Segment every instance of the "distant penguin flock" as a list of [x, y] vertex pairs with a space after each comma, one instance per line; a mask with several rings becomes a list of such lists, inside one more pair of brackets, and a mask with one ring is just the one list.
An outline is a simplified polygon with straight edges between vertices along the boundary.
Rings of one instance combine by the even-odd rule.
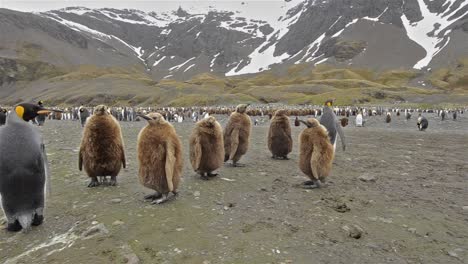
[[[137, 138], [138, 178], [141, 185], [151, 190], [144, 198], [154, 204], [161, 204], [176, 197], [182, 180], [183, 158], [182, 144], [174, 127], [164, 116], [179, 121], [182, 116], [168, 112], [143, 111], [136, 113], [125, 108], [115, 111], [104, 105], [99, 105], [90, 111], [81, 105], [73, 114], [83, 127], [82, 137], [78, 154], [78, 169], [85, 172], [90, 179], [87, 187], [96, 187], [101, 185], [116, 186], [119, 172], [127, 166], [123, 137], [119, 121], [120, 117], [127, 120], [142, 120], [147, 122], [140, 131]], [[45, 147], [38, 129], [30, 121], [40, 126], [52, 112], [56, 118], [71, 118], [72, 112], [64, 113], [60, 110], [44, 108], [41, 100], [38, 104], [24, 103], [17, 105], [9, 112], [5, 109], [0, 108], [0, 192], [2, 207], [7, 220], [7, 230], [16, 232], [22, 230], [26, 231], [43, 223], [49, 172]], [[299, 134], [299, 154], [298, 167], [309, 179], [300, 186], [308, 189], [321, 188], [330, 175], [335, 155], [337, 136], [339, 136], [342, 146], [342, 151], [346, 151], [346, 141], [343, 128], [348, 125], [349, 119], [345, 117], [338, 119], [337, 115], [349, 116], [351, 111], [333, 108], [334, 99], [326, 101], [322, 109], [311, 111], [279, 109], [267, 114], [271, 119], [267, 137], [267, 146], [273, 159], [287, 160], [293, 148], [289, 115], [295, 115], [294, 125], [299, 127], [301, 123], [306, 126]], [[215, 178], [219, 169], [228, 161], [234, 167], [245, 166], [238, 161], [248, 152], [252, 125], [249, 112], [258, 114], [258, 110], [249, 110], [249, 104], [239, 104], [229, 116], [224, 131], [217, 119], [208, 112], [189, 112], [189, 117], [196, 113], [204, 118], [196, 121], [189, 139], [189, 157], [193, 171], [205, 180]], [[352, 112], [356, 117], [356, 126], [361, 128], [364, 124], [363, 115], [381, 115], [385, 112], [381, 109], [365, 112], [360, 109]], [[417, 120], [418, 130], [425, 131], [428, 127], [429, 121], [420, 113]], [[302, 120], [297, 117], [302, 111], [307, 115], [321, 115], [320, 120], [313, 118]], [[391, 112], [387, 111], [385, 119], [386, 124], [391, 122]], [[404, 110], [406, 121], [411, 118], [410, 111]], [[438, 112], [444, 121], [446, 114], [443, 110]], [[452, 113], [453, 120], [457, 120], [457, 110]], [[225, 109], [221, 109], [221, 114], [229, 114]], [[393, 110], [399, 116], [400, 110]]]

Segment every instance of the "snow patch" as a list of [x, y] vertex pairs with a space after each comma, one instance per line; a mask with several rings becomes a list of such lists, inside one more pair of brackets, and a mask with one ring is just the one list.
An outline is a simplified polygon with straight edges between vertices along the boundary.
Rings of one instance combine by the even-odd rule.
[[[425, 56], [412, 67], [416, 69], [421, 69], [427, 66], [435, 56], [439, 53], [441, 49], [447, 45], [450, 40], [448, 37], [444, 46], [440, 47], [441, 42], [446, 38], [445, 34], [442, 38], [437, 35], [458, 20], [455, 19], [449, 20], [451, 16], [467, 6], [468, 2], [464, 2], [456, 9], [451, 12], [449, 7], [446, 12], [442, 14], [431, 13], [423, 0], [417, 0], [423, 17], [421, 20], [413, 23], [409, 21], [405, 14], [402, 15], [401, 19], [406, 30], [408, 37], [422, 47], [426, 52]], [[458, 17], [463, 17], [468, 14], [468, 10], [464, 13]], [[435, 27], [436, 23], [440, 25], [437, 30]], [[451, 1], [452, 6], [455, 1]], [[432, 32], [431, 36], [427, 35]]]

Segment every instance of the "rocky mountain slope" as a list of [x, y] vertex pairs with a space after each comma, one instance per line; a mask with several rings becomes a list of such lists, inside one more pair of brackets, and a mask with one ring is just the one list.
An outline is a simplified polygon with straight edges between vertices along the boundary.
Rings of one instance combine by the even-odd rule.
[[[464, 0], [321, 0], [289, 0], [278, 7], [252, 12], [247, 1], [239, 3], [238, 7], [231, 10], [222, 10], [215, 7], [190, 11], [182, 6], [171, 12], [146, 12], [130, 9], [119, 10], [110, 8], [94, 9], [83, 7], [72, 7], [44, 12], [26, 13], [0, 8], [0, 85], [7, 86], [18, 81], [32, 81], [43, 77], [50, 78], [78, 71], [84, 67], [95, 67], [109, 70], [113, 74], [123, 69], [127, 72], [137, 72], [154, 81], [169, 79], [184, 81], [208, 72], [219, 77], [252, 74], [270, 70], [279, 74], [286, 74], [291, 67], [304, 64], [312, 67], [323, 63], [338, 68], [350, 67], [371, 69], [379, 73], [394, 69], [416, 71], [425, 76], [434, 71], [455, 69], [468, 55], [468, 2]], [[422, 86], [434, 84], [416, 79], [410, 85]], [[267, 18], [262, 12], [269, 13]], [[86, 79], [87, 75], [79, 77]]]

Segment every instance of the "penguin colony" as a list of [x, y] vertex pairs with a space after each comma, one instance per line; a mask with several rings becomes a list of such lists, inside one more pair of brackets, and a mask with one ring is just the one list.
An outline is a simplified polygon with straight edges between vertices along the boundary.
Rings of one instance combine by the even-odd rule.
[[[28, 122], [54, 112], [54, 116], [62, 118], [63, 113], [33, 104], [19, 104], [9, 113], [4, 109], [0, 109], [0, 137], [0, 192], [2, 205], [7, 221], [7, 231], [31, 230], [31, 226], [37, 226], [43, 223], [48, 172], [47, 158], [40, 134], [34, 126]], [[156, 204], [168, 201], [170, 193], [175, 198], [181, 180], [183, 163], [181, 142], [173, 126], [159, 113], [138, 116], [147, 121], [147, 125], [138, 134], [137, 145], [140, 183], [155, 192], [144, 197]], [[231, 114], [223, 134], [221, 126], [214, 117], [204, 114], [205, 118], [197, 122], [190, 137], [190, 159], [193, 170], [204, 179], [216, 176], [213, 172], [220, 168], [224, 161], [232, 160], [233, 166], [239, 166], [238, 161], [248, 150], [251, 122], [247, 112], [248, 105], [242, 104], [236, 107], [236, 111]], [[107, 182], [106, 176], [111, 176], [110, 185], [116, 185], [116, 178], [122, 167], [126, 167], [124, 147], [120, 125], [107, 106], [100, 105], [95, 108], [91, 117], [87, 108], [79, 108], [79, 118], [84, 128], [79, 154], [79, 169], [84, 168], [91, 181], [88, 187], [94, 187]], [[312, 117], [305, 121], [295, 118], [295, 125], [302, 123], [307, 127], [299, 134], [299, 168], [310, 179], [302, 184], [303, 188], [320, 188], [330, 174], [334, 157], [334, 145], [339, 134], [345, 151], [344, 133], [341, 128], [348, 124], [348, 118], [342, 118], [339, 122], [332, 108], [333, 100], [328, 100], [325, 104], [320, 122]], [[291, 129], [287, 110], [277, 110], [272, 118], [268, 136], [268, 147], [274, 157], [286, 159], [292, 148]], [[417, 121], [418, 129], [422, 131], [428, 128], [428, 120], [420, 114]], [[390, 123], [392, 115], [388, 112], [385, 122]], [[410, 112], [405, 110], [406, 120], [411, 117]], [[453, 120], [457, 118], [456, 110], [453, 114]], [[443, 119], [446, 112], [440, 112]], [[96, 178], [101, 176], [101, 182]], [[362, 112], [358, 115], [362, 119]]]

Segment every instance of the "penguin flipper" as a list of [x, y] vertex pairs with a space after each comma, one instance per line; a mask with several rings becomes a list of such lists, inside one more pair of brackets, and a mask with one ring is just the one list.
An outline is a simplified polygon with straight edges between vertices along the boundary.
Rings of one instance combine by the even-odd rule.
[[80, 146], [79, 155], [79, 162], [78, 167], [79, 165], [79, 171], [82, 171], [83, 157], [83, 150]]
[[230, 160], [234, 160], [233, 159], [237, 151], [239, 143], [239, 128], [234, 128], [231, 133], [230, 140], [231, 138], [231, 149], [229, 157]]
[[126, 159], [123, 145], [121, 145], [119, 146], [121, 153], [121, 161], [124, 169], [125, 167], [126, 169]]
[[44, 173], [45, 178], [46, 182], [45, 187], [45, 192], [48, 197], [50, 195], [51, 185], [49, 177], [49, 169], [47, 157], [45, 146], [42, 142], [41, 147], [41, 152], [43, 161]]
[[174, 173], [174, 169], [176, 161], [175, 154], [175, 148], [172, 142], [168, 142], [166, 148], [166, 154], [165, 171], [168, 189], [170, 193], [174, 191], [173, 181]]
[[340, 124], [341, 123], [337, 122], [336, 129], [339, 135], [342, 145], [343, 151], [347, 150], [346, 149], [346, 142], [343, 129]]
[[200, 165], [201, 158], [202, 152], [202, 148], [198, 137], [196, 137], [192, 143], [192, 145], [190, 149], [190, 159], [194, 170], [197, 171]]
[[321, 151], [320, 147], [316, 146], [315, 145], [311, 156], [310, 164], [312, 173], [313, 180], [315, 183], [315, 181], [320, 179], [319, 171], [318, 169], [318, 165], [321, 153]]

